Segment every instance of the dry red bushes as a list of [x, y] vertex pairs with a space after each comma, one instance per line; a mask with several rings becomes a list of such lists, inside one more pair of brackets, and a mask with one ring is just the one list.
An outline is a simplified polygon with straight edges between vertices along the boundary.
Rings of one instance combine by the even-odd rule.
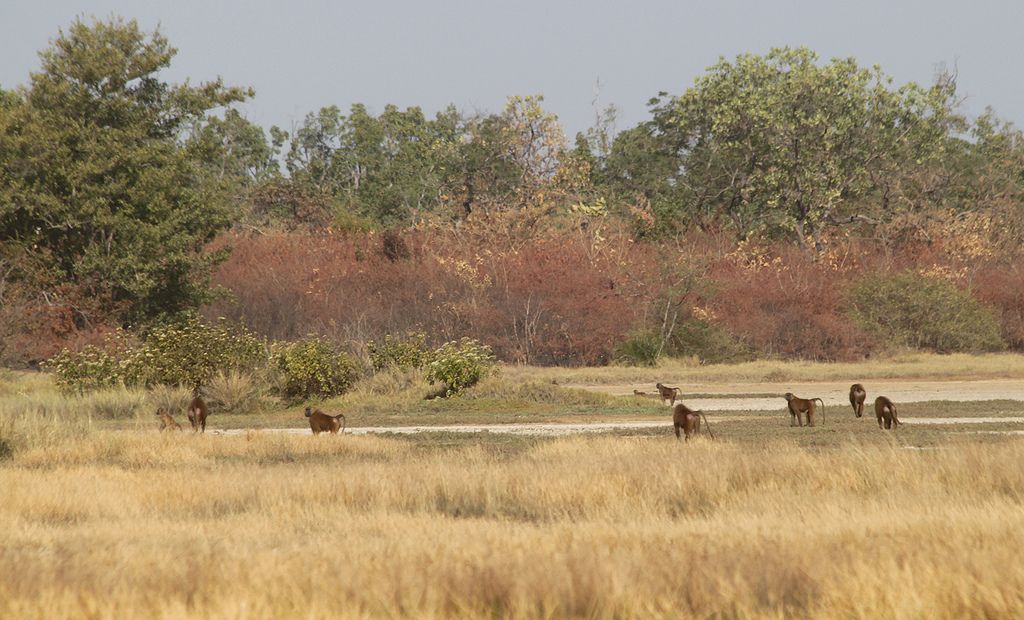
[[[815, 258], [789, 245], [750, 247], [707, 236], [684, 239], [674, 246], [632, 242], [626, 234], [606, 232], [606, 239], [562, 232], [537, 238], [512, 251], [438, 232], [391, 232], [384, 234], [349, 235], [279, 232], [261, 236], [232, 235], [221, 240], [233, 247], [232, 255], [221, 267], [214, 280], [231, 292], [231, 297], [207, 308], [207, 314], [241, 321], [259, 333], [275, 339], [293, 339], [313, 332], [350, 344], [414, 330], [425, 331], [432, 344], [469, 335], [491, 345], [501, 360], [540, 364], [605, 364], [631, 329], [661, 329], [665, 307], [679, 308], [680, 320], [695, 315], [725, 328], [761, 356], [830, 360], [862, 358], [880, 346], [846, 317], [849, 285], [871, 271], [913, 269], [946, 274], [1001, 313], [1005, 338], [1014, 347], [1024, 347], [1024, 269], [1012, 264], [970, 264], [954, 261], [935, 248], [919, 245], [892, 252], [866, 242], [835, 243], [827, 255]], [[681, 285], [666, 293], [666, 282], [683, 282], [686, 273], [697, 274], [698, 286]]]

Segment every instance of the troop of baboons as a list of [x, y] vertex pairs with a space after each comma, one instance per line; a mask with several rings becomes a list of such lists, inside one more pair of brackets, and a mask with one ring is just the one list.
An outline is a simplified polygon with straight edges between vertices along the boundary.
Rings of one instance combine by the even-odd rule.
[[[688, 441], [692, 436], [700, 433], [701, 417], [709, 434], [713, 438], [707, 419], [701, 411], [692, 410], [682, 403], [674, 404], [680, 393], [680, 388], [667, 386], [659, 382], [656, 386], [659, 398], [673, 406], [673, 427], [677, 440], [683, 437]], [[816, 425], [819, 409], [821, 414], [821, 424], [825, 419], [825, 405], [821, 398], [801, 398], [788, 391], [784, 395], [791, 418], [791, 426], [805, 426], [812, 427]], [[879, 428], [894, 429], [902, 423], [898, 420], [895, 404], [886, 396], [878, 396], [875, 401], [875, 410]], [[863, 414], [863, 407], [867, 392], [862, 384], [856, 383], [850, 387], [849, 398], [856, 417], [860, 418]], [[632, 393], [636, 396], [647, 396], [646, 392], [634, 389]]]
[[[673, 407], [673, 426], [676, 438], [681, 439], [681, 432], [686, 441], [700, 432], [702, 417], [709, 436], [714, 438], [710, 425], [702, 411], [689, 409], [684, 403], [674, 404], [680, 393], [680, 387], [670, 387], [658, 382], [656, 386], [659, 397]], [[805, 419], [808, 427], [815, 426], [819, 403], [821, 412], [821, 421], [824, 425], [825, 407], [823, 400], [817, 397], [807, 399], [797, 397], [790, 391], [784, 395], [791, 418], [791, 426], [803, 427]], [[315, 436], [325, 431], [333, 434], [344, 433], [347, 426], [347, 420], [344, 414], [330, 415], [311, 407], [305, 407], [305, 415]], [[209, 410], [198, 389], [195, 389], [187, 410], [187, 416], [193, 431], [204, 433]], [[900, 425], [895, 404], [887, 396], [878, 396], [875, 401], [875, 413], [880, 429], [894, 429]], [[862, 417], [864, 404], [867, 394], [863, 384], [857, 383], [850, 386], [849, 399], [856, 418]], [[181, 425], [176, 422], [166, 408], [160, 406], [155, 413], [160, 420], [160, 431], [182, 430]], [[634, 396], [646, 396], [646, 392], [633, 389]]]

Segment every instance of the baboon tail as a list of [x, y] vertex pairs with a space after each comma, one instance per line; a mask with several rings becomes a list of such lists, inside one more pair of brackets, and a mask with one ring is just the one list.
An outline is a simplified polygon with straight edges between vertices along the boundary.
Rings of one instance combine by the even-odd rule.
[[822, 425], [824, 425], [825, 421], [825, 406], [823, 400], [820, 398], [815, 398], [811, 400], [813, 400], [819, 402], [821, 406], [822, 416], [821, 414], [822, 421]]
[[896, 407], [894, 404], [892, 407], [892, 415], [894, 424], [894, 428], [895, 428], [901, 424], [903, 424], [898, 420], [897, 416], [897, 412]]
[[709, 435], [711, 439], [715, 439], [709, 422], [703, 412], [699, 411], [700, 416], [703, 418], [705, 426]]
[[343, 424], [341, 431], [343, 435], [347, 427], [347, 420], [344, 414], [338, 414], [335, 418], [339, 418], [342, 420]]

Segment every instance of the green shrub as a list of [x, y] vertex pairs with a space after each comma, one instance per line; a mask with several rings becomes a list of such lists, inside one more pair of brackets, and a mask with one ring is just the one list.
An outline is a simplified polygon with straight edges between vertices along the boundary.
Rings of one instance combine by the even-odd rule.
[[743, 343], [726, 329], [713, 323], [697, 319], [690, 319], [677, 326], [673, 333], [670, 343], [670, 354], [674, 356], [696, 356], [701, 363], [709, 364], [742, 362], [751, 360], [753, 356]]
[[118, 385], [180, 385], [195, 387], [205, 384], [218, 372], [234, 369], [254, 369], [266, 366], [267, 356], [265, 344], [245, 328], [230, 326], [223, 321], [207, 325], [194, 316], [153, 328], [142, 345], [128, 346], [111, 346], [105, 349], [89, 345], [77, 352], [63, 351], [46, 363], [46, 367], [54, 372], [55, 382], [65, 391], [90, 391]]
[[427, 379], [430, 384], [441, 383], [444, 387], [444, 396], [451, 396], [461, 392], [495, 371], [495, 360], [490, 347], [472, 339], [463, 337], [458, 343], [449, 341], [431, 353], [431, 359], [427, 365]]
[[651, 330], [641, 330], [628, 333], [626, 338], [617, 348], [613, 357], [616, 362], [633, 366], [655, 366], [660, 355], [661, 339], [657, 333]]
[[274, 343], [271, 354], [272, 364], [281, 374], [281, 384], [280, 389], [283, 395], [290, 398], [330, 397], [342, 394], [350, 389], [357, 378], [359, 373], [357, 364], [350, 356], [336, 351], [329, 343], [317, 338], [308, 338], [301, 341], [289, 343], [282, 342]]
[[425, 333], [410, 332], [404, 339], [385, 335], [382, 345], [372, 341], [367, 344], [367, 349], [374, 371], [379, 371], [385, 368], [412, 369], [420, 369], [430, 360], [430, 353], [427, 349]]
[[65, 392], [79, 392], [95, 390], [115, 386], [122, 381], [121, 367], [118, 358], [114, 354], [93, 345], [89, 345], [76, 352], [65, 349], [45, 363], [45, 368], [53, 372], [56, 385]]
[[127, 383], [182, 385], [196, 387], [207, 384], [216, 373], [234, 369], [250, 370], [264, 366], [267, 360], [266, 345], [243, 326], [229, 326], [225, 321], [207, 325], [194, 316], [152, 329], [141, 347], [131, 351], [122, 365], [122, 373]]
[[862, 279], [851, 289], [849, 303], [851, 317], [866, 331], [889, 341], [892, 345], [926, 349], [941, 353], [995, 351], [1005, 348], [996, 315], [966, 292], [945, 280], [909, 272], [900, 274], [872, 274]]

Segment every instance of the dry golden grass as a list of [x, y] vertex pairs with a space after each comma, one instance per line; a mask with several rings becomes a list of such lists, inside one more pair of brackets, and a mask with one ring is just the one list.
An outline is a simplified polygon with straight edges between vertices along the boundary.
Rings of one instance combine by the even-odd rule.
[[846, 363], [827, 363], [803, 361], [757, 361], [734, 364], [700, 365], [695, 360], [665, 359], [656, 368], [619, 366], [575, 368], [549, 368], [529, 366], [504, 366], [502, 372], [506, 378], [516, 381], [534, 381], [589, 385], [610, 384], [650, 383], [653, 376], [669, 382], [707, 383], [752, 383], [794, 381], [848, 381], [852, 376], [862, 380], [897, 378], [912, 379], [977, 379], [1024, 378], [1024, 355], [1017, 353], [939, 355], [915, 352], [896, 355], [890, 358]]
[[907, 450], [892, 444], [847, 443], [834, 449], [801, 449], [779, 439], [752, 446], [699, 440], [686, 445], [664, 438], [584, 437], [532, 442], [511, 453], [494, 451], [485, 439], [446, 450], [389, 438], [288, 436], [254, 433], [246, 437], [125, 432], [98, 432], [19, 451], [0, 464], [0, 617], [537, 617], [650, 617], [987, 618], [1024, 616], [1024, 441], [1011, 440], [983, 445], [955, 442], [936, 450]]

